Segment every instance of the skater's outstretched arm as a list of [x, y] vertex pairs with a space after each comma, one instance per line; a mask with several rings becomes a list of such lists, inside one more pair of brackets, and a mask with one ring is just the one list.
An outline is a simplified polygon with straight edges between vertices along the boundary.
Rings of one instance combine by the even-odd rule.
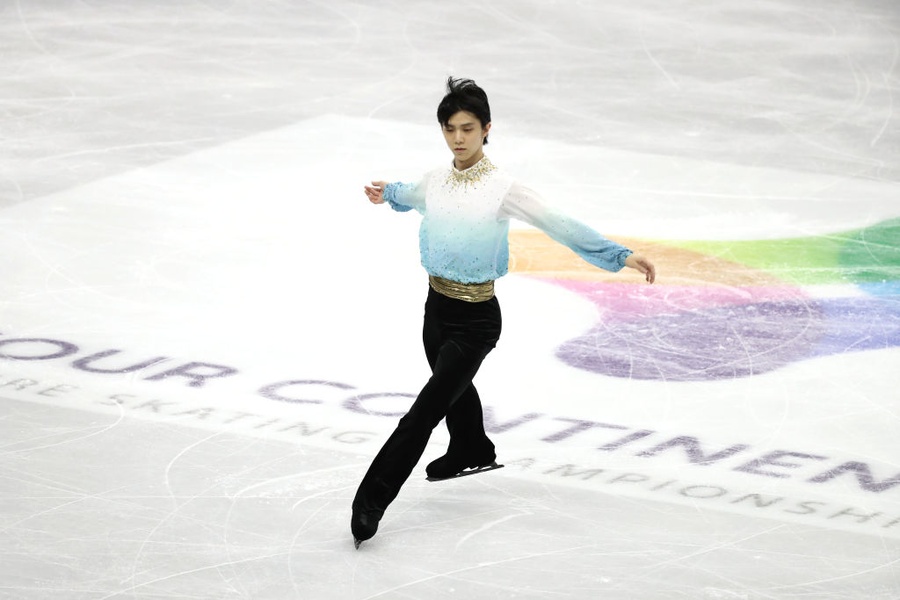
[[614, 272], [626, 267], [636, 269], [644, 275], [647, 282], [653, 283], [655, 279], [655, 267], [646, 257], [634, 253], [629, 249], [606, 238], [594, 229], [575, 219], [545, 205], [542, 198], [534, 191], [515, 182], [505, 196], [501, 209], [501, 218], [515, 218], [536, 227], [558, 242], [570, 248], [583, 259], [595, 266]]
[[424, 214], [425, 198], [425, 189], [426, 185], [424, 181], [417, 184], [404, 183], [398, 182], [391, 183], [380, 181], [373, 181], [371, 185], [364, 186], [365, 193], [369, 201], [374, 204], [388, 203], [395, 211], [404, 212], [414, 209]]

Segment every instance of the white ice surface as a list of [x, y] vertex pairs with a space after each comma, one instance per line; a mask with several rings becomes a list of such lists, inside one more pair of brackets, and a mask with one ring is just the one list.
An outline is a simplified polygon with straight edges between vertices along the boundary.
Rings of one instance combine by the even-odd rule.
[[[493, 160], [606, 233], [641, 239], [754, 239], [824, 235], [900, 216], [900, 124], [897, 114], [900, 11], [893, 1], [627, 2], [354, 3], [10, 2], [0, 6], [0, 338], [56, 340], [2, 347], [17, 359], [0, 360], [0, 598], [313, 598], [894, 599], [900, 597], [900, 486], [874, 494], [848, 475], [817, 485], [809, 480], [842, 462], [865, 462], [882, 481], [898, 473], [900, 357], [896, 348], [821, 357], [750, 378], [682, 383], [605, 377], [572, 368], [552, 357], [555, 347], [593, 325], [596, 308], [571, 292], [514, 274], [497, 283], [504, 311], [504, 336], [477, 379], [495, 427], [503, 471], [440, 485], [424, 482], [421, 465], [390, 509], [377, 536], [355, 552], [348, 529], [350, 499], [369, 461], [427, 374], [418, 341], [424, 288], [416, 254], [416, 218], [367, 205], [360, 189], [371, 178], [413, 179], [447, 157], [433, 114], [446, 74], [474, 77], [491, 93], [494, 122], [489, 150]], [[708, 453], [741, 443], [748, 449], [714, 465], [691, 464], [681, 449], [639, 456], [664, 441], [690, 436]], [[192, 362], [231, 367], [234, 373], [193, 388], [184, 376], [154, 377]], [[778, 479], [736, 469], [775, 450], [825, 458], [785, 458]], [[119, 349], [99, 366], [152, 362], [134, 373], [113, 375], [79, 370], [77, 360]], [[655, 432], [626, 450], [599, 453], [596, 448], [637, 429]], [[425, 458], [441, 454], [447, 435], [438, 430]], [[570, 429], [587, 420], [627, 428]], [[65, 357], [37, 359], [65, 347]]]

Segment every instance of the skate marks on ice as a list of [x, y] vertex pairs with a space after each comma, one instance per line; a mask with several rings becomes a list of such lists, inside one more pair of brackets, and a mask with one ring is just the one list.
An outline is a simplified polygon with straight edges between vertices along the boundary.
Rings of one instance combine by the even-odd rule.
[[[384, 597], [479, 598], [500, 592], [519, 598], [633, 597], [635, 588], [651, 600], [680, 594], [698, 597], [844, 598], [859, 590], [878, 600], [890, 598], [886, 586], [897, 574], [896, 557], [888, 540], [635, 498], [620, 497], [548, 482], [521, 480], [507, 467], [505, 476], [465, 478], [456, 485], [437, 485], [413, 477], [383, 519], [378, 535], [356, 552], [347, 536], [350, 500], [367, 461], [358, 455], [257, 437], [22, 402], [4, 402], [4, 415], [19, 425], [5, 434], [14, 447], [0, 468], [0, 491], [5, 511], [0, 534], [0, 597], [38, 599], [58, 597], [63, 586], [68, 600], [130, 598], [374, 598]], [[66, 440], [47, 445], [47, 436], [69, 432]], [[89, 438], [76, 432], [103, 431]]]
[[[347, 460], [348, 455], [235, 434], [146, 421], [4, 400], [4, 415], [19, 423], [15, 431], [5, 431], [7, 443], [0, 475], [0, 497], [5, 508], [0, 534], [0, 598], [119, 598], [181, 597], [216, 598], [239, 597], [241, 588], [251, 597], [298, 597], [313, 574], [306, 571], [304, 556], [319, 554], [321, 546], [338, 545], [338, 528], [326, 536], [317, 521], [334, 522], [347, 508], [354, 475], [340, 475], [364, 469], [364, 464]], [[53, 445], [44, 443], [49, 435], [68, 438]], [[89, 437], [75, 433], [99, 430], [103, 433]], [[274, 575], [279, 582], [266, 583]]]
[[891, 598], [891, 579], [898, 570], [896, 558], [880, 541], [850, 536], [849, 544], [859, 556], [878, 557], [873, 568], [856, 563], [828, 571], [818, 566], [831, 534], [798, 525], [751, 519], [734, 521], [721, 514], [698, 517], [698, 508], [663, 505], [648, 500], [605, 497], [552, 485], [528, 485], [506, 478], [476, 478], [465, 485], [442, 488], [440, 497], [429, 494], [417, 483], [395, 503], [394, 512], [385, 516], [382, 533], [365, 548], [371, 567], [413, 547], [423, 563], [438, 566], [423, 577], [388, 588], [385, 593], [403, 590], [411, 597], [445, 593], [478, 582], [476, 589], [506, 590], [511, 597], [538, 598], [543, 594], [565, 598], [669, 598], [681, 596], [696, 598], [795, 598], [807, 594], [833, 600], [863, 587], [879, 598]]

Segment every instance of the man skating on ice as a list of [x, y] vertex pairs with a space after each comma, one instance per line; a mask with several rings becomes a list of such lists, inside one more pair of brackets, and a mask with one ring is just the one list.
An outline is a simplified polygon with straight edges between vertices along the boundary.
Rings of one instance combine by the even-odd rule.
[[447, 94], [438, 106], [437, 117], [447, 144], [454, 156], [452, 164], [429, 173], [417, 184], [374, 182], [364, 190], [372, 204], [387, 203], [400, 213], [414, 209], [423, 215], [420, 231], [420, 258], [429, 278], [422, 339], [432, 375], [371, 464], [359, 486], [352, 504], [351, 530], [357, 547], [375, 535], [381, 518], [420, 459], [434, 428], [445, 418], [450, 437], [447, 453], [426, 466], [429, 479], [451, 478], [468, 469], [488, 468], [496, 464], [495, 447], [484, 431], [482, 405], [472, 381], [486, 355], [495, 347], [501, 333], [501, 311], [494, 293], [494, 280], [508, 273], [508, 220], [514, 218], [535, 226], [595, 266], [614, 272], [628, 266], [641, 272], [650, 284], [655, 280], [655, 268], [649, 260], [609, 240], [582, 223], [545, 207], [540, 197], [493, 165], [483, 152], [492, 122], [486, 93], [471, 80], [449, 78]]

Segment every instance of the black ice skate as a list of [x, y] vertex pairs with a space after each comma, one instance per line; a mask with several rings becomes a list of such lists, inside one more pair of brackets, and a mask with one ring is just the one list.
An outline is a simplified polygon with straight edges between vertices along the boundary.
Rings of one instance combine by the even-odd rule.
[[361, 543], [372, 538], [378, 530], [378, 525], [384, 514], [386, 508], [397, 493], [392, 491], [389, 485], [379, 478], [370, 478], [366, 476], [357, 491], [352, 504], [351, 529], [356, 549], [358, 549]]
[[447, 454], [432, 462], [425, 468], [426, 478], [429, 481], [441, 481], [458, 478], [503, 468], [503, 465], [498, 464], [492, 451], [491, 458], [479, 460], [475, 459], [464, 460], [456, 459]]
[[351, 532], [353, 536], [355, 548], [358, 550], [362, 542], [370, 539], [376, 534], [381, 516], [381, 512], [356, 510], [354, 508], [351, 519]]

